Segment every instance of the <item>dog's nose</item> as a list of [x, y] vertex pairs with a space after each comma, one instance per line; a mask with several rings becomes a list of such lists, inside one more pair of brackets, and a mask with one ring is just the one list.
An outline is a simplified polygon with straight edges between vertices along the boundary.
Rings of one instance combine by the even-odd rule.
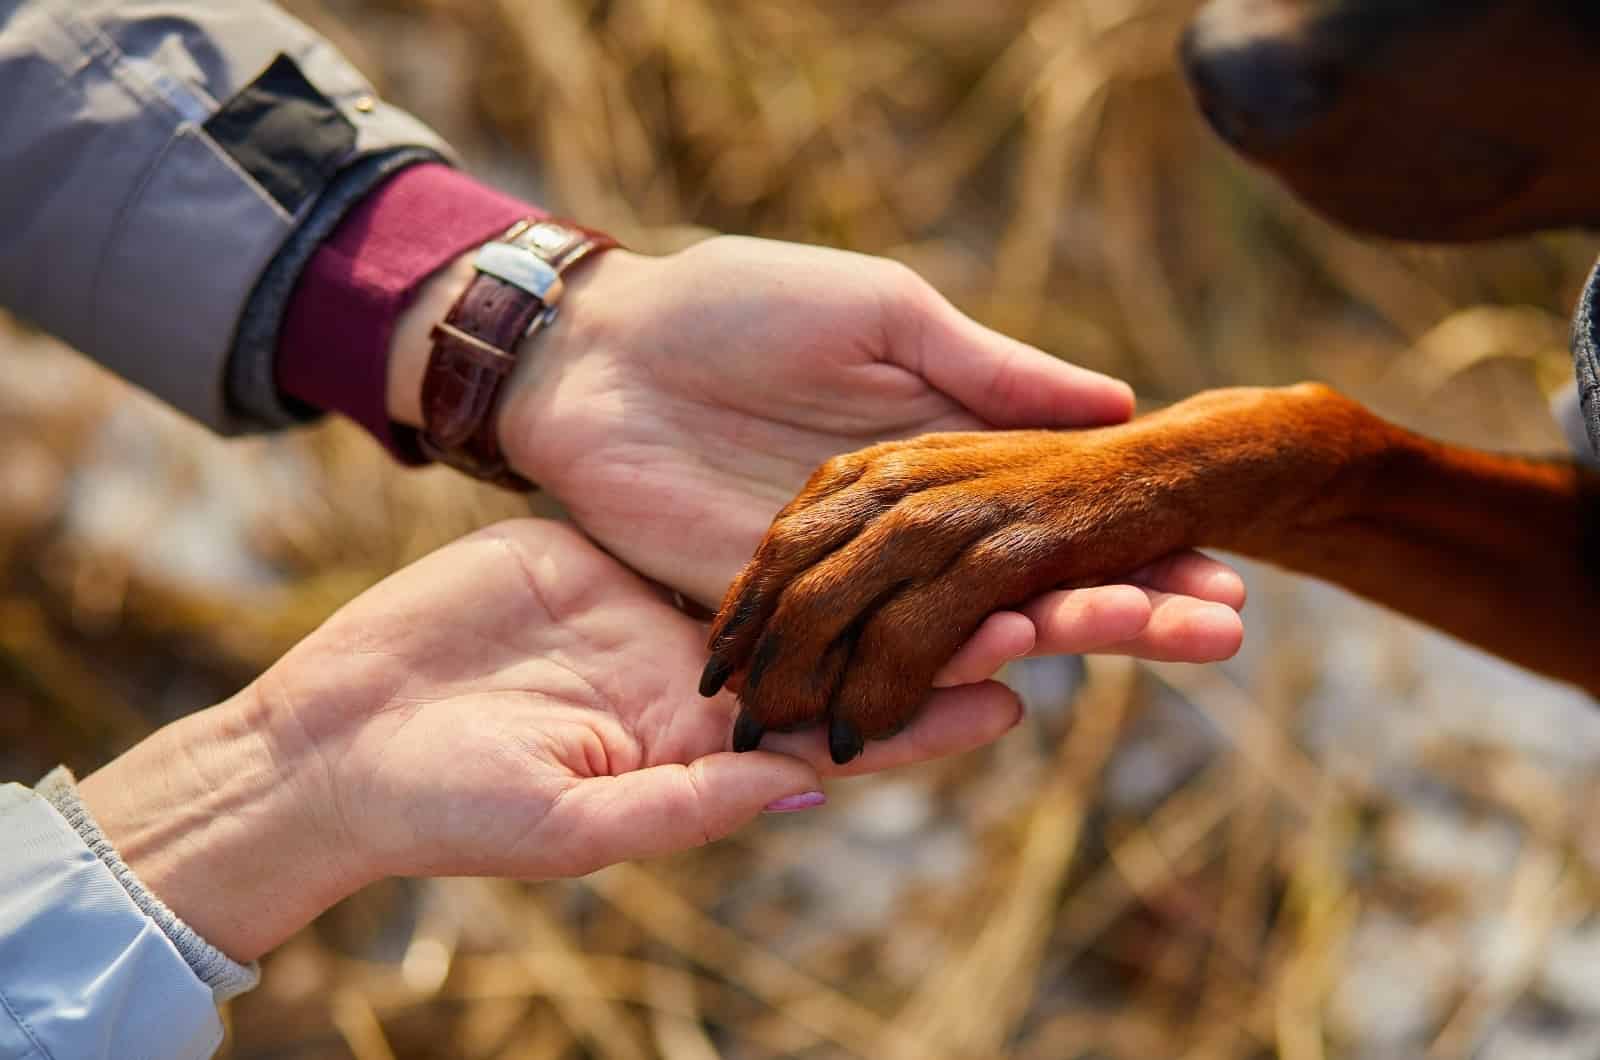
[[1241, 41], [1216, 41], [1198, 24], [1186, 31], [1180, 50], [1182, 64], [1202, 112], [1220, 136], [1242, 152], [1258, 154], [1285, 147], [1327, 113], [1335, 97], [1335, 79], [1329, 65], [1318, 60], [1303, 43], [1274, 36]]

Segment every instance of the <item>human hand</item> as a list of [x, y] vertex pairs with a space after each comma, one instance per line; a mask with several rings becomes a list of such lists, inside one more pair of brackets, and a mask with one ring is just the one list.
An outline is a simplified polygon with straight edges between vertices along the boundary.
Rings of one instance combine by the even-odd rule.
[[580, 875], [613, 862], [680, 850], [723, 837], [774, 803], [803, 807], [820, 801], [820, 776], [869, 771], [954, 753], [988, 742], [1016, 723], [1016, 697], [992, 681], [937, 694], [917, 723], [842, 771], [831, 765], [820, 732], [789, 734], [768, 743], [778, 753], [726, 754], [733, 698], [700, 699], [694, 683], [703, 654], [704, 629], [665, 601], [661, 593], [563, 525], [529, 519], [500, 524], [447, 546], [387, 579], [351, 602], [234, 699], [169, 726], [81, 782], [81, 793], [103, 829], [144, 883], [208, 940], [239, 961], [254, 959], [361, 885], [381, 876], [486, 874], [530, 878]]
[[[539, 335], [507, 389], [498, 428], [503, 449], [513, 466], [556, 496], [590, 535], [634, 568], [712, 607], [755, 548], [773, 517], [824, 459], [883, 439], [988, 427], [1086, 427], [1124, 421], [1133, 407], [1126, 384], [1077, 368], [994, 332], [963, 315], [908, 269], [883, 259], [780, 242], [721, 236], [662, 259], [611, 250], [573, 276], [558, 324]], [[994, 615], [942, 675], [951, 682], [988, 676], [994, 659], [1063, 652], [1112, 651], [1183, 661], [1209, 661], [1233, 654], [1242, 636], [1243, 584], [1231, 569], [1196, 553], [1182, 553], [1127, 576], [1129, 582], [1048, 595], [1022, 611]]]

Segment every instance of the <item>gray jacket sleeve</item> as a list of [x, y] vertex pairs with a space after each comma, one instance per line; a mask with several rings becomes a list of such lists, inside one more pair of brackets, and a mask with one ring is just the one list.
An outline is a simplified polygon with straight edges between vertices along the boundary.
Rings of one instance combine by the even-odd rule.
[[34, 792], [15, 784], [0, 786], [0, 1060], [199, 1060], [212, 1055], [224, 1034], [215, 1004], [254, 985], [258, 973], [231, 961], [203, 941], [141, 885], [111, 847], [79, 800], [70, 774], [58, 768]]
[[376, 98], [368, 82], [324, 40], [270, 4], [255, 0], [0, 0], [0, 303], [217, 431], [232, 432], [287, 420], [271, 386], [271, 341], [298, 270], [345, 209], [401, 163], [442, 156], [447, 149], [425, 126]]

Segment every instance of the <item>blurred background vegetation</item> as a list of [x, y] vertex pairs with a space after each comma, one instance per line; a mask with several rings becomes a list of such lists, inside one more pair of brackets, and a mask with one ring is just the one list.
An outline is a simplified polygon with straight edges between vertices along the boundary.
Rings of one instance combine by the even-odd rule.
[[[1230, 666], [1201, 668], [1093, 660], [1074, 703], [1071, 666], [1029, 670], [1030, 721], [990, 750], [894, 776], [835, 785], [827, 811], [760, 824], [719, 846], [570, 883], [396, 882], [355, 897], [266, 960], [264, 986], [231, 1005], [228, 1056], [239, 1058], [917, 1058], [1590, 1057], [1600, 1054], [1600, 825], [1592, 815], [1600, 725], [1586, 702], [1326, 589], [1253, 568], [1248, 649]], [[988, 0], [984, 4], [843, 0], [295, 0], [287, 6], [336, 40], [390, 97], [446, 132], [478, 175], [646, 248], [667, 251], [714, 229], [837, 245], [905, 260], [972, 314], [1069, 359], [1130, 378], [1152, 405], [1213, 385], [1326, 379], [1421, 430], [1490, 447], [1558, 450], [1545, 400], [1568, 376], [1565, 317], [1596, 247], [1572, 235], [1445, 252], [1363, 242], [1324, 225], [1214, 142], [1191, 107], [1171, 60], [1186, 0]], [[350, 596], [398, 565], [521, 504], [438, 471], [402, 472], [347, 424], [224, 445], [18, 324], [0, 331], [0, 778], [33, 779], [58, 760], [86, 772], [163, 721], [227, 696]]]

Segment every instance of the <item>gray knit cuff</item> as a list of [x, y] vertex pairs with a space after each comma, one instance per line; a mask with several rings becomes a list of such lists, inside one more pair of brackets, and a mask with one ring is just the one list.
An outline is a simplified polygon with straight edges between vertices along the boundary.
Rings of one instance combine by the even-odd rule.
[[187, 925], [156, 896], [146, 888], [122, 859], [80, 799], [73, 774], [65, 766], [58, 766], [34, 787], [72, 826], [91, 851], [104, 863], [141, 911], [157, 924], [174, 945], [197, 977], [211, 988], [215, 1002], [220, 1003], [254, 988], [260, 982], [259, 966], [254, 962], [247, 966], [237, 963], [218, 950]]
[[301, 273], [319, 248], [349, 211], [375, 187], [402, 169], [417, 163], [446, 161], [438, 152], [424, 147], [404, 147], [367, 157], [346, 168], [327, 186], [305, 219], [282, 246], [256, 284], [238, 324], [228, 365], [227, 386], [229, 401], [235, 413], [267, 429], [293, 426], [317, 418], [321, 413], [279, 393], [274, 374], [276, 348], [283, 319]]

